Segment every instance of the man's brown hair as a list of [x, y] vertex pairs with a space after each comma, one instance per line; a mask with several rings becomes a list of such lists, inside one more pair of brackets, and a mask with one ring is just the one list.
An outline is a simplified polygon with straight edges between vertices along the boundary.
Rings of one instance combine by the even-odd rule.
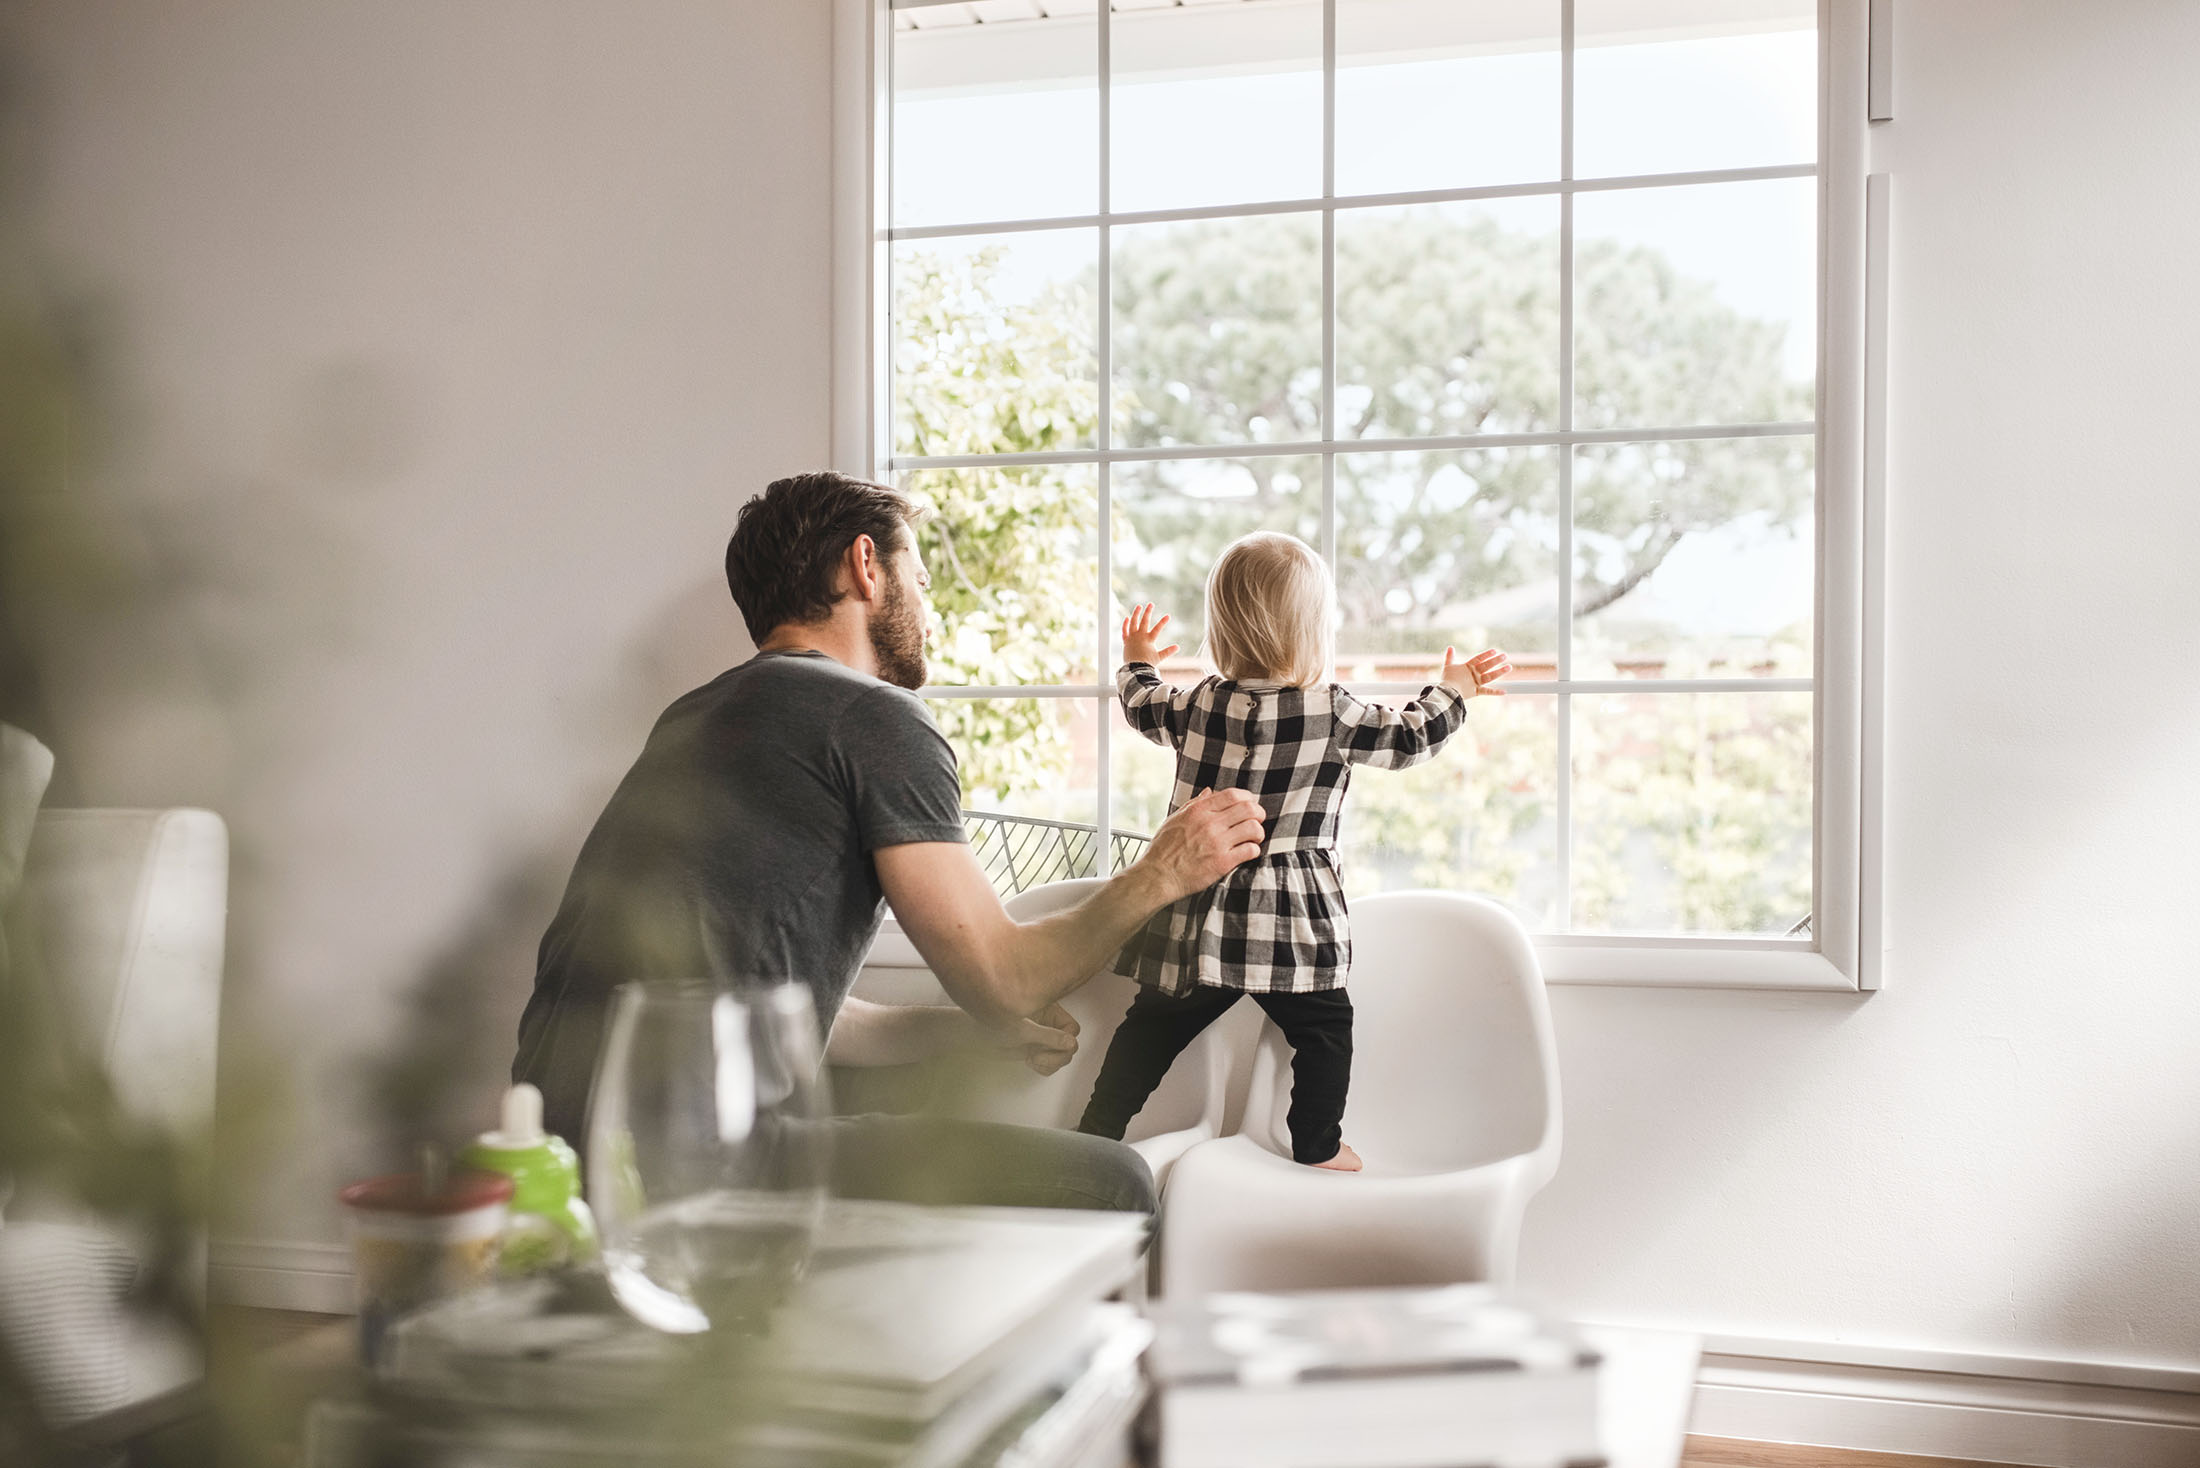
[[840, 597], [834, 589], [840, 561], [859, 535], [869, 535], [884, 558], [900, 549], [902, 528], [914, 525], [922, 511], [898, 489], [826, 470], [775, 480], [740, 510], [724, 561], [729, 588], [753, 640], [761, 644], [774, 630], [789, 623], [808, 624], [825, 620]]

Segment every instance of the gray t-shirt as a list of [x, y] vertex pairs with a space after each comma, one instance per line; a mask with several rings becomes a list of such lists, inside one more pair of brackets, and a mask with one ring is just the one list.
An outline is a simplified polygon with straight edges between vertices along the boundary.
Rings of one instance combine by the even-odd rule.
[[883, 898], [872, 855], [880, 846], [965, 840], [955, 757], [920, 698], [820, 654], [764, 652], [678, 700], [666, 710], [582, 847], [559, 910], [542, 940], [534, 991], [522, 1019], [513, 1076], [543, 1090], [547, 1127], [578, 1144], [611, 991], [631, 979], [711, 977], [799, 980], [812, 990], [821, 1026], [828, 1030], [880, 925]]

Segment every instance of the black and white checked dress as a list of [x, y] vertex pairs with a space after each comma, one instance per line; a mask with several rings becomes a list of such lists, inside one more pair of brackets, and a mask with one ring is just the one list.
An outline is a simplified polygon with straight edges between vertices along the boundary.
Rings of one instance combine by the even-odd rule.
[[1206, 789], [1243, 788], [1259, 798], [1265, 814], [1263, 854], [1227, 873], [1216, 885], [1160, 910], [1118, 953], [1114, 971], [1171, 995], [1203, 984], [1257, 993], [1311, 993], [1342, 987], [1352, 954], [1336, 848], [1342, 807], [1354, 764], [1401, 770], [1429, 759], [1464, 723], [1467, 699], [1448, 685], [1436, 684], [1396, 709], [1365, 703], [1336, 685], [1303, 688], [1209, 677], [1186, 689], [1164, 683], [1149, 663], [1128, 663], [1118, 671], [1118, 686], [1127, 722], [1146, 737], [1177, 751], [1172, 812]]

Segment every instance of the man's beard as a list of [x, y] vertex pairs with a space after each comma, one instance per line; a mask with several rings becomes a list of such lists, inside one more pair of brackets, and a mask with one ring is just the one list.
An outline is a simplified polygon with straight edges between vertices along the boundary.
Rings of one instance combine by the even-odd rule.
[[886, 595], [880, 612], [870, 620], [868, 632], [880, 676], [886, 682], [914, 691], [925, 685], [928, 673], [924, 649], [925, 628], [922, 610], [908, 593], [898, 575], [888, 575]]

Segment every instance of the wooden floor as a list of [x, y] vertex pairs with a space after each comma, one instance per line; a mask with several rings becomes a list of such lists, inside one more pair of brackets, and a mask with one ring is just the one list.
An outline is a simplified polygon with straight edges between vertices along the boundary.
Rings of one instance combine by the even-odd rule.
[[1693, 1435], [1687, 1438], [1680, 1468], [2004, 1468], [1975, 1461], [1872, 1452], [1805, 1445], [1771, 1443]]
[[[2005, 1468], [1979, 1462], [1690, 1435], [1679, 1468]], [[216, 1306], [217, 1327], [226, 1326], [232, 1342], [255, 1354], [275, 1350], [342, 1317], [310, 1313], [234, 1306]]]

